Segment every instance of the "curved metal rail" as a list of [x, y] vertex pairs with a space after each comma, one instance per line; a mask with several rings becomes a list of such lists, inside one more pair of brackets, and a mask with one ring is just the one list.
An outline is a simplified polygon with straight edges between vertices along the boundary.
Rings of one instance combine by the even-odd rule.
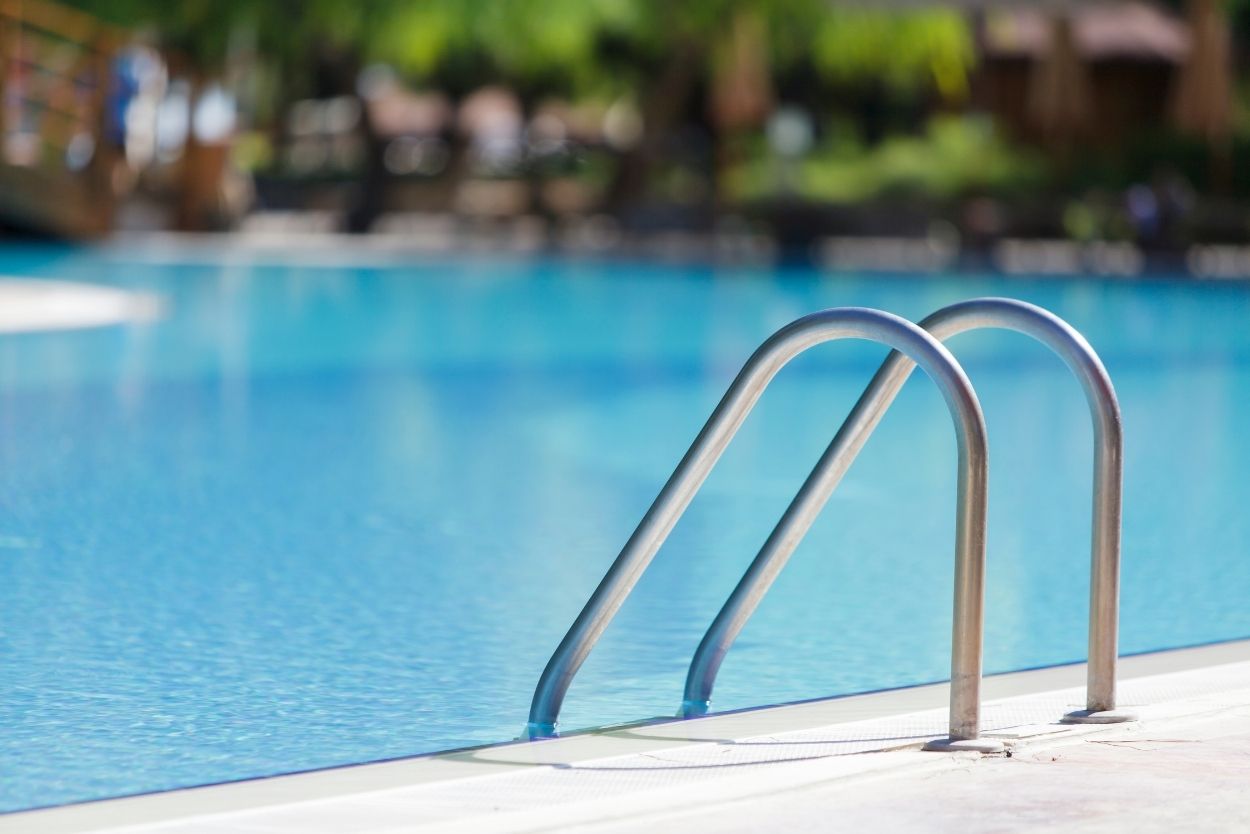
[[[1111, 723], [1131, 719], [1131, 714], [1115, 710], [1122, 482], [1122, 427], [1119, 407], [1112, 383], [1097, 354], [1077, 331], [1054, 314], [1034, 305], [1010, 299], [982, 298], [944, 307], [919, 324], [941, 342], [963, 331], [981, 328], [1012, 329], [1033, 337], [1057, 353], [1081, 382], [1089, 404], [1094, 428], [1093, 520], [1087, 709], [1064, 716], [1067, 722]], [[689, 668], [681, 714], [691, 717], [707, 713], [715, 678], [727, 651], [823, 507], [915, 367], [915, 363], [896, 350], [884, 362], [701, 641]]]
[[988, 458], [984, 420], [977, 397], [962, 369], [936, 338], [905, 319], [884, 312], [861, 308], [838, 308], [802, 317], [773, 334], [748, 360], [548, 662], [537, 685], [524, 735], [529, 738], [553, 737], [561, 705], [573, 677], [775, 374], [796, 355], [818, 344], [836, 339], [855, 338], [883, 342], [921, 366], [939, 387], [954, 420], [958, 447], [958, 486], [950, 732], [952, 739], [974, 740], [979, 732]]

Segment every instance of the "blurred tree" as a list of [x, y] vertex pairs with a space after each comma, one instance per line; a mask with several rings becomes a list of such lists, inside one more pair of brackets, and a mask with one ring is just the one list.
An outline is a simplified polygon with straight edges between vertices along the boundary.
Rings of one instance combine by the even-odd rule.
[[67, 4], [90, 12], [116, 24], [153, 29], [161, 46], [203, 74], [214, 74], [220, 71], [228, 55], [232, 39], [241, 31], [255, 32], [257, 51], [274, 59], [288, 59], [305, 54], [309, 46], [330, 34], [346, 43], [361, 36], [377, 2], [351, 4], [335, 0], [267, 0], [260, 2], [240, 0], [68, 0]]
[[1187, 6], [1191, 37], [1190, 53], [1182, 69], [1176, 86], [1173, 104], [1174, 118], [1179, 131], [1204, 139], [1212, 153], [1212, 182], [1220, 189], [1226, 189], [1230, 180], [1233, 103], [1233, 64], [1227, 4], [1216, 0], [1189, 0]]
[[974, 51], [967, 21], [956, 11], [917, 9], [895, 13], [837, 6], [825, 0], [522, 0], [262, 0], [75, 0], [74, 4], [120, 23], [154, 25], [163, 44], [201, 75], [220, 72], [236, 33], [248, 31], [257, 54], [276, 68], [287, 96], [309, 86], [310, 60], [331, 50], [340, 57], [345, 74], [370, 61], [388, 62], [406, 74], [456, 93], [487, 83], [505, 82], [531, 99], [546, 94], [632, 100], [642, 112], [642, 137], [623, 157], [612, 193], [618, 203], [636, 199], [643, 191], [668, 138], [683, 120], [698, 120], [716, 147], [730, 134], [758, 127], [773, 103], [772, 82], [778, 72], [813, 70], [819, 78], [837, 85], [862, 85], [900, 95], [932, 90], [953, 101], [964, 96]]
[[872, 79], [897, 92], [913, 93], [934, 87], [946, 100], [961, 101], [968, 93], [968, 75], [976, 59], [972, 34], [964, 14], [957, 10], [936, 8], [914, 9], [901, 14], [858, 8], [833, 8], [819, 16], [812, 31], [812, 58], [818, 70], [832, 79], [855, 82]]
[[[471, 84], [503, 79], [524, 89], [635, 100], [642, 111], [641, 141], [624, 156], [612, 193], [617, 204], [639, 197], [665, 144], [682, 118], [700, 117], [718, 150], [709, 157], [724, 162], [724, 135], [760, 126], [773, 102], [772, 75], [777, 71], [810, 65], [825, 80], [844, 85], [864, 84], [896, 94], [935, 90], [947, 100], [963, 98], [974, 55], [971, 34], [962, 14], [944, 10], [911, 10], [903, 14], [837, 7], [821, 0], [708, 0], [676, 4], [659, 0], [536, 0], [500, 3], [489, 0], [430, 0], [420, 3], [395, 3], [391, 14], [373, 15], [378, 29], [361, 43], [370, 58], [390, 62], [415, 75], [455, 88], [465, 80], [455, 75], [472, 74]], [[701, 109], [693, 98], [702, 91], [707, 100]]]

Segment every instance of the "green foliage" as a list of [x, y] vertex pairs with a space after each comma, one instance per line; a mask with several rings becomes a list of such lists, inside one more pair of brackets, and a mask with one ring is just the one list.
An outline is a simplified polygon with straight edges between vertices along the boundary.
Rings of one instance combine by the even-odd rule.
[[283, 61], [306, 55], [311, 44], [328, 40], [347, 45], [357, 42], [369, 31], [374, 20], [400, 4], [395, 0], [365, 0], [356, 4], [333, 0], [67, 0], [67, 4], [82, 9], [121, 26], [153, 29], [159, 44], [178, 57], [211, 74], [219, 70], [227, 55], [231, 39], [244, 32], [254, 35], [258, 51], [274, 60]]
[[422, 3], [398, 3], [389, 14], [379, 16], [376, 26], [359, 46], [369, 59], [389, 62], [420, 79], [438, 75], [440, 70], [457, 56], [469, 56], [501, 78], [524, 82], [537, 78], [559, 76], [562, 84], [579, 90], [595, 84], [602, 68], [597, 52], [598, 42], [608, 33], [631, 30], [636, 13], [627, 0], [543, 0], [539, 2], [493, 2], [489, 0], [428, 0]]
[[[1036, 186], [1044, 181], [1047, 170], [1038, 156], [1008, 145], [985, 119], [944, 116], [931, 120], [923, 136], [894, 136], [869, 149], [848, 131], [835, 129], [816, 153], [798, 163], [798, 195], [816, 201], [848, 203], [894, 194], [944, 199], [974, 192], [1012, 192]], [[729, 174], [729, 190], [737, 199], [747, 201], [774, 197], [780, 162], [762, 154]]]
[[885, 87], [902, 92], [912, 92], [932, 84], [948, 99], [963, 98], [967, 92], [967, 74], [974, 64], [975, 52], [971, 33], [963, 14], [949, 10], [928, 10], [897, 13], [842, 8], [832, 9], [820, 18], [813, 33], [812, 54], [814, 65], [829, 78], [840, 81], [879, 80]]
[[918, 10], [896, 13], [841, 8], [821, 0], [387, 0], [70, 0], [71, 4], [123, 25], [156, 27], [161, 41], [208, 71], [220, 68], [232, 37], [243, 31], [253, 37], [260, 53], [281, 63], [299, 63], [313, 45], [332, 44], [368, 60], [389, 61], [417, 78], [439, 78], [449, 67], [470, 65], [521, 84], [537, 79], [576, 92], [635, 88], [677, 49], [692, 49], [703, 55], [706, 64], [739, 10], [748, 10], [764, 23], [771, 62], [780, 69], [808, 60], [826, 77], [841, 82], [880, 79], [892, 90], [912, 91], [934, 85], [946, 96], [961, 95], [972, 59], [971, 37], [962, 14], [950, 11]]

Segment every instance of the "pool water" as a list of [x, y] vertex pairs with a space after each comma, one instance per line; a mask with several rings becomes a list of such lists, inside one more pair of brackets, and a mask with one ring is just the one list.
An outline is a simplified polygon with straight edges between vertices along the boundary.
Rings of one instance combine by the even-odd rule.
[[[0, 336], [0, 810], [11, 810], [386, 758], [510, 739], [520, 731], [542, 666], [748, 354], [773, 330], [803, 313], [836, 305], [874, 306], [916, 319], [952, 301], [988, 294], [1022, 297], [1068, 318], [1100, 352], [1118, 388], [1127, 432], [1121, 649], [1135, 652], [1250, 636], [1250, 285], [1006, 278], [991, 275], [889, 276], [479, 257], [419, 262], [310, 253], [259, 255], [47, 248], [0, 252], [0, 274], [103, 284], [161, 295], [168, 315], [148, 324]], [[728, 709], [940, 680], [949, 670], [955, 447], [949, 416], [931, 381], [915, 375], [725, 661], [712, 707]], [[686, 666], [701, 635], [886, 352], [874, 344], [840, 342], [808, 352], [781, 373], [571, 687], [561, 726], [575, 728], [674, 713]], [[1085, 655], [1092, 431], [1081, 389], [1054, 355], [1018, 333], [963, 334], [949, 343], [980, 392], [992, 447], [985, 668], [993, 672], [1078, 660]]]

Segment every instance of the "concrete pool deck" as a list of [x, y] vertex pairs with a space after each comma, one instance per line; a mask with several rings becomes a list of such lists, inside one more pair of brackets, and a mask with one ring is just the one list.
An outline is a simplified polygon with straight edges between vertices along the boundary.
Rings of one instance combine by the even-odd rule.
[[538, 743], [519, 743], [0, 816], [0, 833], [87, 832], [198, 834], [205, 832], [393, 832], [426, 830], [476, 832], [572, 830], [641, 831], [826, 830], [834, 813], [839, 824], [871, 830], [912, 827], [935, 831], [1063, 830], [1250, 830], [1250, 640], [1121, 659], [1120, 703], [1139, 712], [1141, 721], [1126, 725], [1059, 726], [1058, 717], [1083, 701], [1084, 664], [993, 676], [985, 680], [984, 734], [1005, 740], [1009, 757], [920, 752], [919, 744], [942, 733], [948, 687], [935, 685], [725, 714], [690, 721], [661, 721], [609, 728]]

